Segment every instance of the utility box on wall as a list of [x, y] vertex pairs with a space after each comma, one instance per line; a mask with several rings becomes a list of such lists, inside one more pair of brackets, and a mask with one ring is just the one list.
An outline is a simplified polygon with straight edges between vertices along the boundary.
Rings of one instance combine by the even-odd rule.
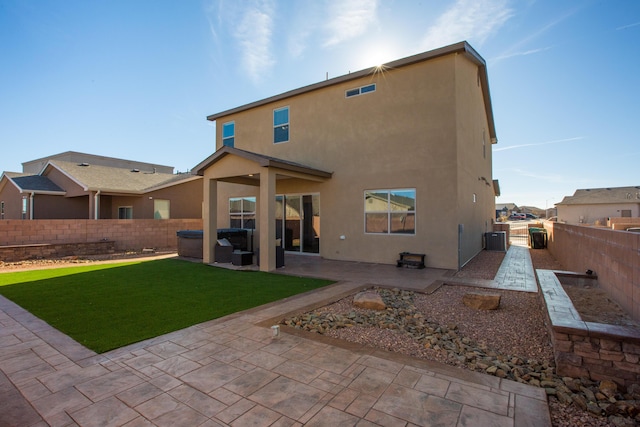
[[506, 252], [506, 232], [502, 231], [496, 232], [489, 232], [485, 233], [485, 244], [486, 250], [493, 251], [499, 251]]

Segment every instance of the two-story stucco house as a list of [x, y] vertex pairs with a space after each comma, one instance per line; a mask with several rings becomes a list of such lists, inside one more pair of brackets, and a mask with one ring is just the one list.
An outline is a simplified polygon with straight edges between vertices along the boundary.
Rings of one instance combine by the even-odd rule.
[[255, 245], [260, 248], [259, 261], [262, 271], [275, 269], [275, 245], [282, 245], [287, 252], [315, 254], [327, 259], [394, 264], [402, 252], [426, 254], [426, 266], [435, 268], [458, 269], [482, 250], [484, 233], [493, 230], [496, 183], [492, 180], [492, 144], [497, 142], [485, 61], [469, 44], [463, 42], [391, 62], [385, 65], [348, 74], [208, 116], [208, 120], [216, 122], [216, 151], [193, 169], [204, 178], [204, 263], [213, 263], [217, 229], [232, 226], [255, 227]]

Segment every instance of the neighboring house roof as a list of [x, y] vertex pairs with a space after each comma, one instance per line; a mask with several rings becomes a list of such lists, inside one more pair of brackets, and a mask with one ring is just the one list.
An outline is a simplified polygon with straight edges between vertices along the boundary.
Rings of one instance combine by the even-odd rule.
[[[489, 133], [492, 143], [497, 143], [497, 139], [489, 89], [487, 72], [485, 60], [465, 41], [459, 43], [426, 52], [384, 64], [380, 68], [392, 70], [424, 61], [456, 53], [464, 54], [467, 58], [478, 65], [479, 69], [479, 78], [481, 82], [486, 113], [489, 126]], [[363, 77], [368, 76], [378, 71], [380, 67], [373, 67], [367, 69], [330, 79], [290, 91], [271, 97], [225, 111], [207, 116], [207, 120], [214, 121], [218, 118], [250, 109], [327, 87]]]
[[53, 168], [58, 170], [81, 187], [85, 191], [100, 191], [105, 193], [126, 194], [142, 194], [149, 191], [158, 189], [184, 181], [198, 179], [199, 177], [188, 174], [178, 175], [133, 169], [127, 169], [119, 167], [113, 167], [82, 163], [69, 162], [57, 160], [52, 160], [47, 163], [42, 173], [46, 175]]
[[565, 196], [561, 202], [555, 205], [574, 205], [597, 204], [622, 204], [631, 203], [636, 204], [640, 203], [640, 186], [631, 186], [627, 187], [604, 188], [586, 189], [582, 189], [576, 190], [573, 196]]
[[512, 203], [505, 203], [501, 204], [495, 204], [495, 210], [507, 210], [511, 211], [519, 208], [518, 207], [516, 204]]
[[47, 194], [58, 195], [64, 195], [65, 191], [48, 178], [43, 176], [11, 172], [6, 172], [2, 174], [10, 182], [17, 187], [20, 192], [27, 193]]
[[124, 168], [126, 169], [155, 170], [160, 173], [173, 174], [174, 167], [170, 166], [160, 165], [144, 162], [134, 161], [104, 156], [90, 154], [72, 151], [65, 152], [22, 163], [23, 167], [23, 172], [33, 174], [40, 174], [49, 161], [54, 160], [78, 163], [86, 163], [95, 165]]
[[331, 178], [332, 173], [313, 168], [297, 163], [273, 157], [255, 153], [233, 147], [223, 146], [206, 159], [194, 167], [193, 171], [199, 175], [203, 175], [205, 170], [217, 161], [230, 154], [238, 156], [255, 162], [263, 167], [274, 167], [292, 172], [297, 172], [320, 177], [321, 178]]

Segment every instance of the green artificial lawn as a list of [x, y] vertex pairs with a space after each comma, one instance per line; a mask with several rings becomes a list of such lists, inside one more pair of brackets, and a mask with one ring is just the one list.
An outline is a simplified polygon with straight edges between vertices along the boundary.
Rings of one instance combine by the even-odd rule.
[[331, 281], [258, 272], [234, 271], [181, 260], [160, 260], [5, 273], [0, 274], [0, 293], [85, 346], [99, 353], [227, 315], [328, 285]]

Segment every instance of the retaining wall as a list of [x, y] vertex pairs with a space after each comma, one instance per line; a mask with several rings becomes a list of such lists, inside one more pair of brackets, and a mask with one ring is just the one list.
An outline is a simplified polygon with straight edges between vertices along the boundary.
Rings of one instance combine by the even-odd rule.
[[623, 386], [640, 383], [640, 331], [634, 327], [611, 325], [583, 321], [563, 287], [555, 272], [551, 270], [537, 270], [538, 280], [543, 301], [546, 307], [547, 318], [553, 345], [556, 364], [556, 374], [576, 378], [586, 377], [596, 381], [609, 379]]
[[591, 270], [597, 274], [600, 287], [606, 290], [609, 296], [615, 301], [635, 320], [640, 320], [640, 233], [635, 233], [604, 228], [598, 228], [557, 223], [547, 221], [544, 225], [548, 234], [548, 248], [551, 254], [562, 264], [565, 269], [581, 273]]
[[177, 231], [184, 230], [202, 229], [202, 219], [171, 219], [163, 220], [151, 219], [129, 220], [104, 220], [0, 220], [0, 246], [36, 245], [41, 244], [81, 244], [104, 241], [114, 241], [114, 250], [119, 251], [133, 250], [138, 251], [144, 248], [150, 248], [166, 250], [177, 250]]
[[0, 246], [0, 262], [15, 262], [33, 259], [45, 259], [62, 258], [72, 256], [81, 256], [111, 254], [115, 252], [113, 241], [101, 241], [100, 242], [78, 243], [40, 244], [27, 245]]

